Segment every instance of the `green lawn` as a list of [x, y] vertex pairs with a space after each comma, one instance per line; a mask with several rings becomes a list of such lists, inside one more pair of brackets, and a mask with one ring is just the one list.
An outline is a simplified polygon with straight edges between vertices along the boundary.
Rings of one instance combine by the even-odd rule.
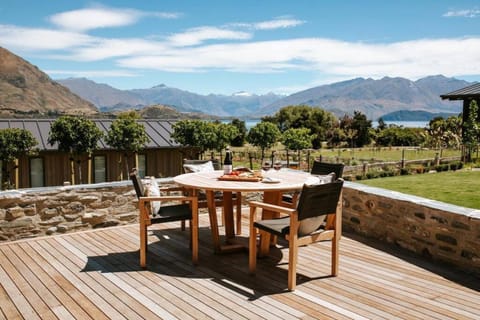
[[472, 171], [468, 169], [454, 172], [431, 173], [391, 177], [356, 181], [360, 183], [371, 186], [392, 190], [436, 200], [448, 203], [470, 208], [480, 209], [480, 171]]

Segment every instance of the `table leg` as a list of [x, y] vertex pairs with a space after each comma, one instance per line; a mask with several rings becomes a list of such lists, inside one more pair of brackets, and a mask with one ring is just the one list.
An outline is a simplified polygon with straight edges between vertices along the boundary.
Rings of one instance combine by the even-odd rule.
[[215, 253], [219, 253], [221, 250], [219, 233], [217, 217], [215, 202], [215, 198], [214, 191], [210, 190], [206, 190], [207, 202], [207, 204], [212, 235], [213, 244]]
[[223, 191], [223, 199], [225, 223], [225, 232], [227, 240], [231, 238], [235, 237], [234, 228], [233, 205], [232, 196], [232, 192], [227, 191]]

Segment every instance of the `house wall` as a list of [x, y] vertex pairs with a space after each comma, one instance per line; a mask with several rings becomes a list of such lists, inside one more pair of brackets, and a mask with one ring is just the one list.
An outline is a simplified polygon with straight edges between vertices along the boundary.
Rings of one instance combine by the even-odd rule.
[[[146, 155], [146, 176], [165, 177], [174, 176], [182, 173], [182, 168], [183, 154], [180, 148], [161, 148], [157, 149], [148, 149], [141, 153]], [[44, 165], [44, 186], [62, 186], [66, 181], [72, 183], [72, 171], [68, 154], [56, 151], [42, 151], [34, 157], [42, 157]], [[125, 164], [123, 153], [117, 151], [105, 150], [97, 150], [91, 156], [101, 155], [106, 157], [106, 176], [107, 182], [110, 182], [129, 179], [126, 173]], [[24, 156], [18, 160], [18, 175], [19, 179], [18, 188], [31, 188], [30, 167], [30, 161], [31, 157]], [[94, 181], [93, 164], [90, 173], [90, 179], [89, 181], [88, 157], [85, 155], [80, 158], [81, 172], [81, 180], [79, 177], [77, 164], [75, 164], [75, 184], [86, 183]], [[15, 184], [15, 169], [9, 164], [10, 174], [10, 180], [11, 184]], [[128, 156], [128, 169], [134, 168], [134, 156]]]

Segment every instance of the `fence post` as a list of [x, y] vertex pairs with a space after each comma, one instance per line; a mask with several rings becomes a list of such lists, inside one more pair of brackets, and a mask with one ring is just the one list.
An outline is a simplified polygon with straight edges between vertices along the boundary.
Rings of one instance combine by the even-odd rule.
[[402, 149], [402, 153], [401, 166], [402, 169], [405, 168], [405, 149]]
[[366, 163], [363, 163], [363, 169], [362, 167], [363, 172], [363, 176], [365, 177], [367, 172], [368, 163], [364, 162]]
[[250, 169], [253, 170], [253, 156], [252, 152], [250, 152], [248, 153], [249, 157]]
[[310, 172], [310, 149], [308, 149], [307, 152], [307, 171]]
[[436, 153], [435, 154], [434, 162], [437, 167], [440, 163], [440, 160], [438, 152]]

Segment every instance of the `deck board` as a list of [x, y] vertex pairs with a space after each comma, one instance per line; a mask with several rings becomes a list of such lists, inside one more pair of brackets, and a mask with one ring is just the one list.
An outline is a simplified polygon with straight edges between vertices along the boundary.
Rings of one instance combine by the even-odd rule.
[[[138, 225], [116, 227], [0, 244], [0, 319], [255, 319], [415, 319], [419, 318], [438, 319], [478, 319], [480, 312], [480, 279], [429, 262], [400, 251], [345, 233], [340, 242], [340, 268], [338, 277], [330, 277], [330, 242], [320, 243], [300, 248], [299, 255], [297, 289], [293, 292], [287, 292], [288, 250], [280, 245], [273, 249], [271, 256], [258, 260], [257, 274], [253, 277], [248, 274], [248, 256], [245, 252], [219, 255], [214, 254], [207, 215], [200, 215], [199, 266], [192, 266], [187, 232], [181, 232], [178, 222], [153, 226], [149, 232], [149, 250], [147, 271], [138, 267]], [[247, 239], [247, 218], [245, 213], [242, 238]]]

